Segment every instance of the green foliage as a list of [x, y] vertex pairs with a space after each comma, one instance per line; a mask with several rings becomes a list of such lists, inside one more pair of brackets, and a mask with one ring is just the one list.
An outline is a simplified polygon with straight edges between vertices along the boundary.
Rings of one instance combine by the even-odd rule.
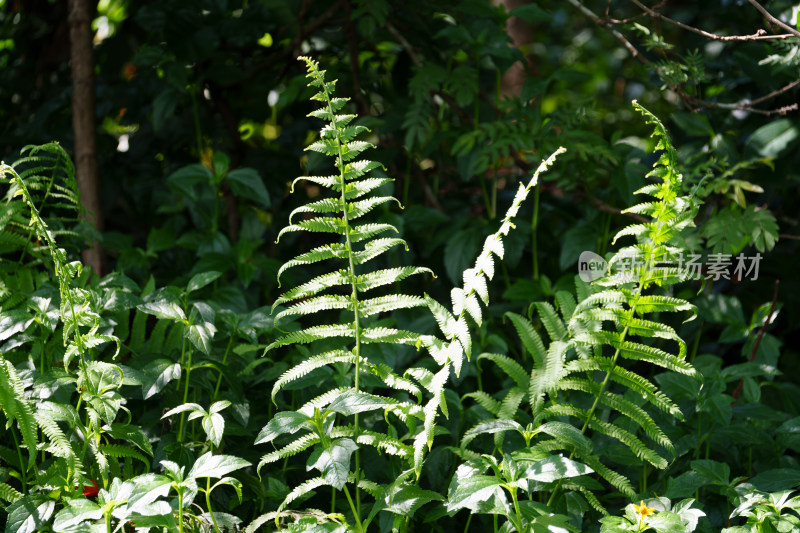
[[[97, 231], [82, 220], [71, 153], [68, 3], [0, 2], [0, 149], [5, 154], [57, 137], [64, 144], [29, 148], [4, 174], [0, 219], [0, 522], [7, 531], [273, 531], [277, 522], [286, 531], [587, 531], [791, 531], [798, 528], [796, 498], [800, 483], [796, 281], [795, 199], [798, 166], [797, 39], [747, 2], [661, 4], [544, 0], [509, 8], [485, 0], [306, 2], [275, 0], [100, 2], [93, 26], [101, 204], [106, 226]], [[102, 243], [114, 272], [102, 277], [76, 264], [86, 236]], [[576, 280], [574, 266], [583, 251], [593, 251], [612, 264], [607, 276], [590, 285]], [[309, 88], [297, 54], [311, 56], [329, 69], [321, 86]], [[312, 113], [307, 99], [334, 80], [339, 102]], [[568, 149], [541, 182], [529, 180], [540, 160], [560, 146]], [[762, 263], [742, 278], [712, 268], [755, 257]], [[793, 27], [792, 1], [761, 3], [773, 17]], [[361, 175], [341, 184], [342, 164], [330, 173], [330, 152]], [[663, 119], [643, 128], [633, 97]], [[633, 199], [654, 162], [647, 199]], [[700, 270], [679, 285], [688, 256]], [[350, 183], [365, 194], [342, 198]]]

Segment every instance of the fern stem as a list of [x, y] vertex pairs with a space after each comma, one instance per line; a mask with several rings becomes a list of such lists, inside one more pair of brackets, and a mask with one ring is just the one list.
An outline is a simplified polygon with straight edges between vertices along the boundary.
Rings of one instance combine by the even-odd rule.
[[[12, 435], [17, 453], [20, 467], [20, 477], [22, 484], [23, 494], [27, 494], [27, 469], [25, 468], [20, 445], [14, 426], [11, 424], [10, 432]], [[9, 417], [9, 423], [11, 420]], [[35, 449], [34, 452], [35, 455]]]
[[497, 170], [496, 166], [493, 170], [492, 184], [491, 199], [491, 203], [490, 220], [494, 220], [496, 216], [497, 210]]
[[538, 218], [539, 214], [540, 192], [541, 187], [536, 187], [534, 191], [534, 196], [533, 213], [531, 223], [531, 248], [533, 268], [533, 280], [538, 282], [539, 276], [538, 251]]
[[[348, 268], [350, 283], [352, 289], [351, 298], [353, 317], [354, 334], [355, 338], [353, 351], [355, 358], [354, 390], [359, 393], [360, 364], [361, 356], [360, 352], [361, 334], [358, 294], [354, 258], [353, 245], [350, 235], [350, 228], [347, 205], [344, 152], [341, 131], [337, 122], [330, 95], [324, 82], [322, 88], [335, 132], [335, 139], [338, 153], [336, 165], [339, 171], [339, 182], [341, 190], [341, 196], [342, 218], [344, 226], [345, 244], [347, 252]], [[360, 458], [359, 447], [355, 451], [355, 480], [354, 484], [355, 498], [355, 519], [361, 532], [360, 518], [361, 514], [360, 492], [358, 485], [360, 477]], [[359, 422], [359, 413], [354, 413], [354, 434], [353, 439], [357, 444], [360, 431]]]

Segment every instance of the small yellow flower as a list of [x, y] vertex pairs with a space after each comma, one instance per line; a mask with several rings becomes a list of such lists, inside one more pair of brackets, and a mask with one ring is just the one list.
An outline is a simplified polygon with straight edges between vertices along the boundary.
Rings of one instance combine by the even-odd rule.
[[645, 505], [643, 500], [640, 500], [640, 505], [633, 504], [635, 512], [643, 518], [652, 514], [656, 511], [654, 510], [656, 509], [650, 508]]

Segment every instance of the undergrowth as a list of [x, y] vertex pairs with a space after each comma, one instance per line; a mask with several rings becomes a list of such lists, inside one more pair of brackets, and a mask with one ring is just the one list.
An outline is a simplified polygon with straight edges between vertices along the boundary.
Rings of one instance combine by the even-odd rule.
[[[477, 531], [528, 532], [711, 531], [703, 499], [724, 499], [726, 532], [797, 530], [800, 502], [787, 483], [730, 478], [730, 467], [709, 457], [708, 419], [730, 406], [725, 383], [762, 376], [752, 366], [725, 374], [686, 346], [678, 331], [699, 312], [676, 288], [687, 276], [679, 266], [685, 229], [693, 225], [699, 201], [684, 192], [677, 153], [661, 121], [637, 103], [632, 104], [654, 131], [656, 161], [638, 194], [648, 198], [625, 211], [641, 221], [621, 229], [614, 238], [629, 242], [607, 257], [606, 271], [590, 284], [576, 275], [573, 290], [555, 290], [552, 301], [533, 301], [527, 310], [492, 307], [492, 281], [506, 275], [503, 260], [523, 202], [563, 149], [545, 158], [529, 181], [519, 184], [510, 206], [444, 304], [417, 288], [437, 283], [432, 270], [410, 264], [409, 245], [392, 222], [392, 181], [381, 164], [361, 158], [368, 133], [315, 61], [302, 57], [318, 108], [310, 114], [325, 123], [308, 150], [333, 163], [333, 175], [301, 176], [292, 185], [312, 185], [325, 193], [294, 209], [278, 238], [281, 247], [303, 233], [315, 246], [297, 253], [276, 272], [279, 284], [292, 284], [271, 306], [250, 308], [244, 295], [250, 282], [212, 268], [218, 258], [160, 288], [151, 276], [142, 286], [120, 271], [98, 279], [73, 260], [80, 211], [73, 164], [58, 143], [29, 148], [17, 163], [0, 167], [6, 194], [0, 214], [0, 306], [0, 406], [7, 430], [0, 441], [0, 493], [8, 532], [225, 531]], [[263, 190], [251, 169], [229, 170], [227, 157], [216, 155], [213, 170], [196, 164], [172, 175], [169, 182], [191, 199], [199, 186], [216, 203], [207, 233], [190, 236], [200, 249], [218, 243], [219, 185], [227, 179], [242, 197]], [[499, 315], [517, 334], [512, 343], [501, 340]], [[771, 475], [796, 475], [790, 464]]]

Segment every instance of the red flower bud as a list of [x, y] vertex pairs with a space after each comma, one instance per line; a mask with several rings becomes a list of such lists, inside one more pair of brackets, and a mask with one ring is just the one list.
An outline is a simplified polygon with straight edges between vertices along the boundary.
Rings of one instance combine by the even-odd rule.
[[94, 480], [91, 480], [93, 486], [87, 485], [83, 487], [83, 493], [84, 497], [90, 498], [94, 498], [98, 495], [99, 491], [97, 484]]

